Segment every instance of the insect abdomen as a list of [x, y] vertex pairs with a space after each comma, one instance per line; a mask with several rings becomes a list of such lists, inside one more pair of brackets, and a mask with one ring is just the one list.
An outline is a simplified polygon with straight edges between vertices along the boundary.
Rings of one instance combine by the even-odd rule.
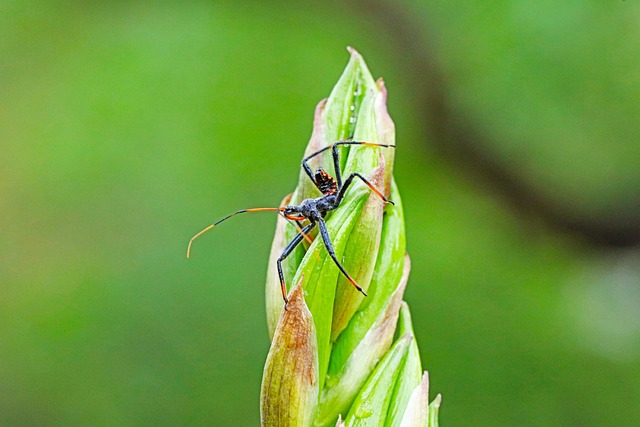
[[321, 168], [316, 171], [315, 178], [316, 183], [320, 190], [324, 195], [329, 195], [337, 193], [337, 185], [334, 179]]

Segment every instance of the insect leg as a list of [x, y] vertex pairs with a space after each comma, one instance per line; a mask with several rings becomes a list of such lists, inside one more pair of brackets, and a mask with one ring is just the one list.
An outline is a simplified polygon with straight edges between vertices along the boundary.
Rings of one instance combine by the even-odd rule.
[[[304, 226], [301, 221], [301, 220], [298, 219], [294, 220], [289, 218], [284, 214], [281, 212], [279, 212], [280, 217], [281, 216], [300, 233], [302, 233]], [[313, 239], [308, 234], [304, 233], [303, 234], [304, 239], [310, 244], [314, 243], [313, 242]]]
[[303, 228], [285, 248], [283, 252], [277, 261], [277, 267], [281, 288], [282, 293], [285, 304], [285, 310], [287, 307], [288, 300], [287, 298], [287, 294], [284, 276], [282, 269], [281, 263], [297, 246], [303, 239], [305, 235], [309, 232], [314, 228], [316, 224], [315, 222], [311, 222], [311, 223]]
[[[337, 183], [339, 188], [342, 186], [341, 173], [339, 162], [339, 154], [337, 149], [337, 145], [353, 144], [353, 141], [341, 141], [328, 146], [327, 146], [311, 154], [303, 159], [303, 167], [312, 180], [315, 184], [315, 179], [312, 172], [311, 168], [308, 166], [307, 161], [316, 156], [331, 148], [332, 150], [332, 155], [334, 166], [334, 170]], [[362, 144], [358, 142], [357, 144]]]
[[367, 295], [364, 291], [346, 271], [342, 265], [341, 265], [336, 256], [327, 230], [326, 225], [323, 219], [318, 220], [321, 235], [326, 248], [329, 254], [333, 260], [336, 265], [353, 286], [364, 295], [367, 296]]
[[335, 143], [334, 142], [333, 146], [342, 145], [362, 145], [374, 147], [392, 148], [396, 148], [396, 146], [392, 144], [381, 144], [362, 141], [339, 141]]
[[381, 144], [358, 141], [338, 141], [331, 145], [323, 148], [311, 154], [303, 159], [302, 164], [305, 171], [312, 181], [315, 183], [315, 179], [312, 171], [307, 162], [307, 161], [316, 156], [331, 148], [334, 167], [335, 176], [338, 188], [342, 187], [341, 171], [339, 161], [339, 155], [337, 147], [341, 145], [361, 145], [374, 147], [395, 148], [396, 146], [392, 144]]
[[302, 160], [302, 166], [306, 173], [319, 190], [322, 191], [318, 185], [318, 184], [315, 179], [314, 174], [307, 162], [312, 158], [318, 155], [332, 147], [333, 146], [327, 146], [313, 153], [306, 157]]
[[341, 172], [339, 164], [339, 160], [337, 147], [341, 145], [363, 145], [365, 146], [376, 147], [395, 148], [395, 145], [387, 144], [381, 144], [373, 143], [358, 141], [340, 141], [332, 144], [332, 154], [334, 163], [334, 167], [336, 176], [336, 180], [338, 184], [338, 189], [342, 188]]
[[336, 198], [336, 204], [339, 205], [345, 195], [346, 191], [353, 181], [353, 179], [357, 177], [361, 179], [375, 194], [381, 198], [384, 202], [394, 204], [391, 200], [387, 199], [376, 187], [360, 174], [356, 172], [354, 172], [347, 178], [343, 187], [341, 187]]

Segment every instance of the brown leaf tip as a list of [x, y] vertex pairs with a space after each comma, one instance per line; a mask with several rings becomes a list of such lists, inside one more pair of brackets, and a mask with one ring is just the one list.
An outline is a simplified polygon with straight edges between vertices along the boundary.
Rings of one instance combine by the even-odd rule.
[[282, 334], [285, 346], [291, 349], [299, 349], [310, 345], [311, 337], [314, 328], [312, 316], [308, 308], [304, 299], [304, 292], [302, 286], [303, 276], [300, 281], [291, 291], [288, 298], [287, 310], [283, 310], [279, 323], [277, 327], [276, 334]]

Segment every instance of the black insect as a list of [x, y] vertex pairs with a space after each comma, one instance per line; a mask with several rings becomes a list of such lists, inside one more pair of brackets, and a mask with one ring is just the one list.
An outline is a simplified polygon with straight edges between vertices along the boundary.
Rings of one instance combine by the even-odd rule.
[[[342, 273], [356, 289], [366, 296], [364, 291], [346, 271], [336, 257], [326, 226], [324, 219], [327, 213], [337, 208], [343, 200], [347, 190], [355, 178], [359, 178], [379, 197], [385, 202], [393, 204], [372, 184], [358, 172], [351, 173], [343, 183], [340, 168], [339, 155], [337, 147], [343, 145], [359, 145], [390, 148], [395, 148], [395, 145], [380, 144], [354, 141], [340, 141], [315, 152], [301, 160], [303, 169], [323, 195], [315, 199], [304, 199], [300, 205], [292, 205], [276, 208], [257, 208], [240, 210], [225, 217], [204, 229], [191, 238], [187, 250], [187, 257], [190, 256], [191, 247], [194, 240], [217, 225], [235, 215], [246, 212], [269, 211], [276, 211], [289, 221], [293, 221], [299, 232], [286, 247], [277, 261], [277, 268], [286, 309], [288, 301], [285, 282], [281, 264], [284, 259], [293, 252], [303, 239], [310, 239], [308, 233], [318, 225], [322, 239], [327, 250], [336, 265]], [[320, 167], [313, 173], [307, 162], [314, 157], [328, 150], [332, 149], [332, 154], [336, 180]], [[308, 224], [302, 227], [301, 221], [308, 220]]]

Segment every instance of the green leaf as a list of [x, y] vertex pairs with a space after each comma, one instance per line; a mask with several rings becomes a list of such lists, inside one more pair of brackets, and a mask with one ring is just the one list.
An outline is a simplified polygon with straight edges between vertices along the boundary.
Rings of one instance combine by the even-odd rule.
[[[387, 301], [375, 322], [367, 329], [365, 334], [359, 342], [357, 347], [351, 352], [339, 371], [331, 372], [327, 377], [315, 418], [315, 425], [321, 426], [330, 424], [341, 413], [346, 413], [378, 362], [385, 354], [392, 343], [402, 299], [410, 270], [410, 263], [407, 257], [404, 263], [405, 271], [395, 290]], [[332, 356], [332, 361], [336, 355], [335, 350]]]
[[[321, 238], [316, 238], [307, 252], [293, 281], [300, 281], [305, 291], [309, 308], [314, 318], [318, 340], [318, 354], [321, 389], [323, 384], [328, 365], [331, 348], [330, 341], [330, 336], [333, 312], [333, 303], [335, 295], [335, 285], [340, 273], [337, 267], [325, 249]], [[363, 194], [359, 197], [344, 201], [344, 209], [336, 210], [327, 223], [327, 227], [337, 258], [341, 259], [344, 254], [344, 250], [368, 195]], [[358, 292], [354, 288], [353, 293]]]
[[439, 427], [439, 420], [438, 422], [439, 414], [439, 409], [441, 404], [442, 398], [441, 394], [438, 394], [434, 400], [429, 406], [429, 427]]
[[400, 370], [408, 351], [409, 345], [414, 338], [410, 335], [405, 335], [396, 341], [396, 342], [371, 375], [355, 400], [345, 420], [345, 425], [348, 427], [364, 426], [379, 427], [383, 425], [386, 418], [388, 408], [392, 397], [394, 385]]
[[[403, 423], [405, 411], [414, 392], [421, 382], [423, 376], [419, 351], [417, 345], [415, 338], [410, 344], [406, 360], [402, 366], [396, 383], [385, 426], [390, 427], [398, 427]], [[398, 324], [398, 335], [403, 336], [409, 334], [415, 337], [413, 329], [409, 308], [406, 302], [403, 302], [400, 311], [400, 316]], [[426, 404], [425, 406], [425, 423], [426, 421]]]
[[394, 181], [390, 197], [396, 202], [395, 206], [387, 205], [384, 213], [382, 231], [380, 241], [380, 248], [368, 292], [369, 296], [364, 300], [358, 312], [352, 318], [347, 328], [339, 337], [334, 346], [331, 363], [330, 373], [335, 374], [339, 371], [377, 319], [388, 304], [391, 297], [400, 282], [405, 270], [405, 229], [402, 202]]
[[316, 416], [316, 425], [326, 425], [336, 418], [339, 413], [345, 413], [360, 389], [378, 362], [383, 356], [393, 341], [399, 304], [403, 296], [410, 269], [409, 259], [405, 254], [405, 232], [401, 201], [394, 183], [391, 194], [397, 206], [387, 206], [384, 216], [380, 248], [374, 273], [369, 290], [369, 295], [364, 301], [358, 312], [352, 318], [347, 328], [339, 337], [332, 350], [330, 365]]
[[[428, 398], [429, 386], [428, 373], [425, 372], [422, 379], [419, 384], [412, 392], [400, 424], [398, 425], [401, 427], [428, 427], [429, 419], [429, 403]], [[386, 425], [390, 425], [388, 420]]]

